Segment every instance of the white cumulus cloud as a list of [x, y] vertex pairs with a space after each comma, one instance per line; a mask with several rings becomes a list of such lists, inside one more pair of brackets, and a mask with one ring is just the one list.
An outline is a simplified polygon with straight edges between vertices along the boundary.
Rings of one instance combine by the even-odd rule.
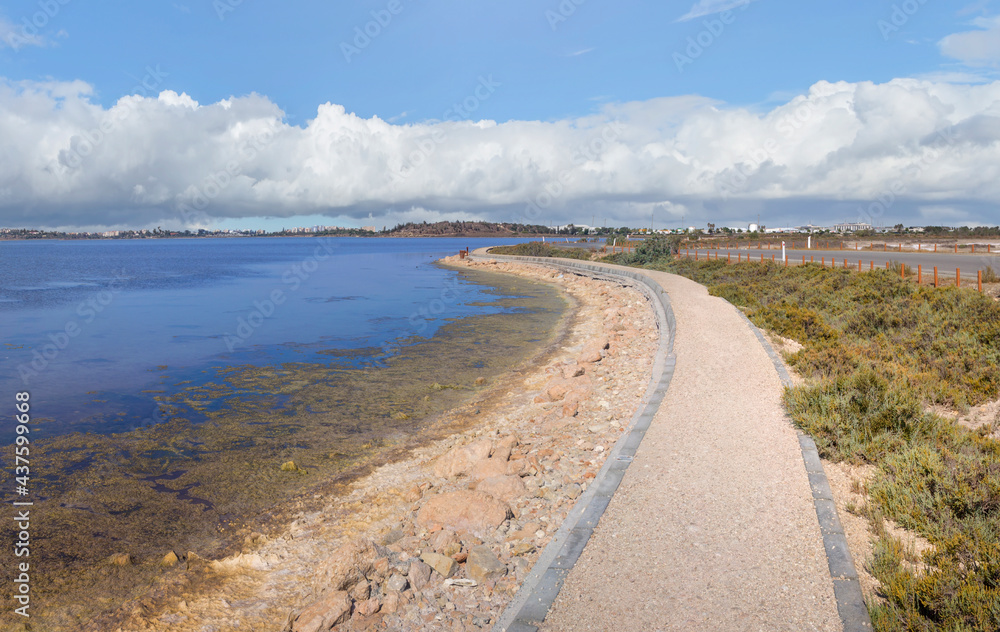
[[0, 226], [208, 225], [226, 218], [319, 215], [354, 218], [366, 224], [369, 217], [468, 217], [534, 223], [601, 220], [647, 225], [651, 213], [658, 223], [710, 221], [720, 224], [771, 212], [770, 224], [862, 218], [874, 222], [908, 213], [934, 223], [921, 208], [958, 209], [972, 220], [987, 222], [1000, 200], [1000, 82], [973, 85], [899, 79], [883, 84], [818, 82], [806, 93], [764, 112], [690, 95], [607, 105], [590, 116], [556, 121], [435, 121], [401, 124], [356, 116], [337, 104], [324, 104], [304, 127], [286, 124], [281, 108], [263, 95], [248, 95], [205, 105], [170, 90], [155, 96], [126, 95], [108, 108], [94, 102], [91, 85], [81, 82], [0, 82]]

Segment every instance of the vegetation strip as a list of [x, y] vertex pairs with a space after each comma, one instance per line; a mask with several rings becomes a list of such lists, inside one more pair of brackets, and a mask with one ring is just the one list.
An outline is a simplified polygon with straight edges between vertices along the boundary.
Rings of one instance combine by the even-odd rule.
[[552, 540], [539, 557], [534, 567], [494, 628], [496, 632], [535, 631], [546, 616], [557, 596], [569, 571], [577, 561], [621, 481], [665, 394], [674, 370], [673, 346], [675, 323], [667, 294], [656, 282], [640, 272], [612, 270], [604, 266], [584, 263], [557, 262], [535, 257], [509, 256], [484, 256], [477, 251], [472, 256], [483, 261], [492, 258], [545, 265], [571, 273], [606, 278], [620, 282], [634, 279], [636, 287], [649, 297], [655, 309], [661, 334], [651, 379], [644, 398], [646, 404], [633, 416], [628, 430], [613, 447], [605, 463], [590, 486], [577, 502]]

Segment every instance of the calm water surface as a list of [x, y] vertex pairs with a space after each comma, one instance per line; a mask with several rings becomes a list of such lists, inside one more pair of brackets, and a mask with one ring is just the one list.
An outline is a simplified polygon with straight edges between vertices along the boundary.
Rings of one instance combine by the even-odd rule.
[[0, 395], [30, 390], [36, 415], [50, 419], [45, 429], [50, 435], [74, 430], [119, 431], [158, 420], [157, 405], [148, 392], [161, 388], [159, 372], [168, 369], [174, 381], [186, 376], [195, 381], [206, 366], [308, 360], [311, 351], [368, 348], [392, 354], [398, 341], [417, 335], [429, 338], [448, 319], [496, 312], [497, 296], [432, 262], [467, 246], [476, 247], [512, 242], [508, 240], [307, 238], [255, 238], [94, 241], [0, 241]]

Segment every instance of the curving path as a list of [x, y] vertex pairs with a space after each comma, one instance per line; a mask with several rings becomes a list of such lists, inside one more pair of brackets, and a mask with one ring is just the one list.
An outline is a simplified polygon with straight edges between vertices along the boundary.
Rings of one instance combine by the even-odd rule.
[[814, 447], [791, 426], [781, 405], [782, 380], [762, 337], [734, 306], [710, 295], [703, 286], [676, 275], [611, 266], [559, 262], [558, 266], [614, 275], [622, 272], [649, 285], [652, 298], [660, 287], [670, 298], [663, 301], [673, 337], [673, 353], [665, 356], [664, 380], [655, 375], [643, 433], [626, 435], [612, 453], [604, 470], [563, 526], [564, 533], [542, 555], [531, 576], [498, 625], [497, 630], [667, 630], [701, 631], [786, 630], [853, 631], [872, 629], [860, 598], [856, 576]]

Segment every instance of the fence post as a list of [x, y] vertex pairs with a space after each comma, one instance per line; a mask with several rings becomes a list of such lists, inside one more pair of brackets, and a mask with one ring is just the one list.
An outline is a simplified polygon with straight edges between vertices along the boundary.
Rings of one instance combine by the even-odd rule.
[[824, 268], [825, 267], [825, 256], [821, 258], [821, 264]]
[[956, 287], [961, 287], [960, 280], [960, 268], [956, 268]]
[[870, 271], [873, 271], [874, 269], [874, 263], [872, 259], [870, 262]]
[[918, 264], [918, 285], [922, 283], [922, 265]]
[[977, 278], [978, 290], [981, 294], [983, 290], [982, 287], [982, 270], [978, 270], [977, 273]]
[[937, 266], [934, 266], [934, 287], [937, 288], [939, 287], [938, 273], [938, 269]]
[[904, 279], [905, 279], [905, 263], [902, 263], [900, 264], [901, 268], [901, 278]]
[[806, 256], [802, 255], [802, 265], [805, 265], [805, 257]]
[[890, 268], [890, 262], [887, 261], [886, 264], [886, 270], [889, 270]]
[[862, 262], [859, 258], [858, 269], [859, 274], [861, 271], [862, 273]]

